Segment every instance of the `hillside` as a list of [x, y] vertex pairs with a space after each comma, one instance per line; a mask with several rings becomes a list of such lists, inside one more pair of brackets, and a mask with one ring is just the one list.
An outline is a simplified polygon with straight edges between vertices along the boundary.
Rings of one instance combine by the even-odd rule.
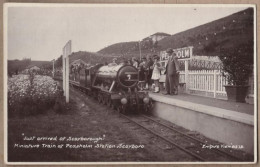
[[251, 8], [234, 14], [224, 18], [202, 25], [194, 28], [171, 36], [160, 41], [159, 44], [163, 50], [170, 47], [175, 48], [179, 48], [187, 46], [194, 46], [194, 55], [205, 55], [209, 56], [214, 55], [218, 55], [219, 49], [220, 47], [227, 48], [237, 46], [248, 41], [253, 41], [253, 9]]
[[109, 56], [105, 57], [101, 54], [100, 53], [96, 53], [84, 51], [77, 51], [79, 52], [74, 52], [68, 57], [70, 58], [69, 61], [71, 63], [76, 60], [80, 59], [84, 61], [89, 64], [96, 64], [101, 62], [105, 63], [103, 62], [111, 62], [111, 57]]
[[123, 55], [127, 53], [135, 51], [137, 49], [138, 51], [138, 42], [120, 42], [122, 43], [117, 43], [104, 48], [99, 51], [98, 52], [98, 53], [103, 54], [109, 54], [113, 55], [114, 54], [116, 55], [120, 54], [118, 55]]
[[[141, 41], [140, 44], [142, 55], [158, 53], [160, 51], [165, 50], [170, 47], [173, 48], [179, 48], [189, 46], [194, 46], [194, 55], [202, 55], [213, 56], [218, 55], [219, 49], [221, 47], [227, 48], [240, 45], [248, 41], [252, 41], [254, 36], [253, 31], [253, 8], [248, 8], [248, 9], [214, 21], [208, 23], [185, 31], [172, 35], [163, 39], [159, 41], [157, 45], [153, 45], [146, 41]], [[125, 42], [114, 44], [102, 49], [98, 53], [109, 55], [120, 55], [126, 57], [126, 58], [134, 56], [138, 57], [140, 55], [139, 50], [139, 42]]]

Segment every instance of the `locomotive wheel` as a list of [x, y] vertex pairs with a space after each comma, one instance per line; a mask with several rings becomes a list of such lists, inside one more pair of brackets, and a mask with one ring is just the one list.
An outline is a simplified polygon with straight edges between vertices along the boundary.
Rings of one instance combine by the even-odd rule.
[[106, 105], [106, 96], [105, 98], [103, 94], [102, 99], [102, 104], [105, 105]]
[[147, 105], [145, 105], [144, 108], [144, 113], [148, 113], [150, 109], [151, 108]]
[[92, 92], [89, 92], [89, 94], [90, 98], [95, 99], [97, 100], [97, 96], [96, 93]]
[[115, 106], [112, 100], [110, 106], [111, 109], [115, 109]]
[[123, 105], [119, 105], [117, 108], [117, 111], [120, 113], [125, 114], [126, 113], [126, 109]]
[[91, 97], [96, 100], [98, 99], [98, 93], [94, 92], [88, 92], [90, 93], [90, 97]]
[[120, 113], [121, 113], [122, 109], [121, 105], [117, 107], [117, 112]]
[[148, 112], [149, 114], [152, 107], [152, 102], [148, 103], [150, 104], [144, 106], [144, 113], [148, 114]]
[[110, 97], [107, 97], [106, 100], [106, 104], [109, 108], [111, 105], [111, 101]]
[[103, 104], [103, 98], [100, 94], [100, 103]]
[[113, 100], [109, 98], [108, 102], [108, 106], [112, 109], [115, 109], [115, 106]]
[[100, 94], [99, 93], [97, 98], [99, 103], [102, 103], [102, 98]]
[[105, 97], [105, 103], [108, 107], [109, 105], [109, 97]]

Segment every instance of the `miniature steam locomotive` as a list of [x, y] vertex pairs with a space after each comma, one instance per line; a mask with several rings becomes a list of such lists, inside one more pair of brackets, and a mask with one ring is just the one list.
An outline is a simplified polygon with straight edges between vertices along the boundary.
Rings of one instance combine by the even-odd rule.
[[150, 100], [147, 92], [139, 91], [137, 86], [139, 78], [138, 71], [136, 68], [130, 65], [115, 65], [111, 64], [107, 65], [98, 64], [87, 68], [82, 68], [76, 73], [70, 73], [70, 85], [74, 86], [83, 91], [90, 96], [96, 98], [99, 103], [109, 106], [112, 108], [117, 110], [122, 113], [125, 113], [129, 111], [145, 112], [149, 112], [152, 106], [151, 98]]

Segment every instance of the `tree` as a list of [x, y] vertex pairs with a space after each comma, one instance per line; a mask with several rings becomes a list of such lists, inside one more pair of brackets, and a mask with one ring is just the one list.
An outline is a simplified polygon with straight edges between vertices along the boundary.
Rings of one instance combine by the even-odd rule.
[[24, 69], [31, 64], [31, 58], [23, 58], [20, 63], [20, 67], [19, 65], [18, 69], [23, 70]]

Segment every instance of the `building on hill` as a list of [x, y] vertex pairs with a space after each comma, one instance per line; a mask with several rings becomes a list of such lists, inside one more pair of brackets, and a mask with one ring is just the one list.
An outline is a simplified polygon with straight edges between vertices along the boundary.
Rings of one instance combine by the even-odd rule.
[[153, 43], [154, 44], [159, 41], [165, 38], [166, 37], [170, 36], [170, 34], [159, 32], [157, 33], [156, 33], [152, 35], [151, 35], [148, 37], [143, 39], [143, 41], [150, 41], [150, 39]]
[[30, 65], [28, 66], [21, 72], [27, 74], [29, 71], [38, 72], [40, 71], [40, 68], [38, 66], [34, 65]]
[[170, 34], [164, 33], [158, 32], [160, 33], [156, 33], [150, 36], [151, 39], [155, 42], [155, 41], [159, 41], [166, 37], [170, 36]]

